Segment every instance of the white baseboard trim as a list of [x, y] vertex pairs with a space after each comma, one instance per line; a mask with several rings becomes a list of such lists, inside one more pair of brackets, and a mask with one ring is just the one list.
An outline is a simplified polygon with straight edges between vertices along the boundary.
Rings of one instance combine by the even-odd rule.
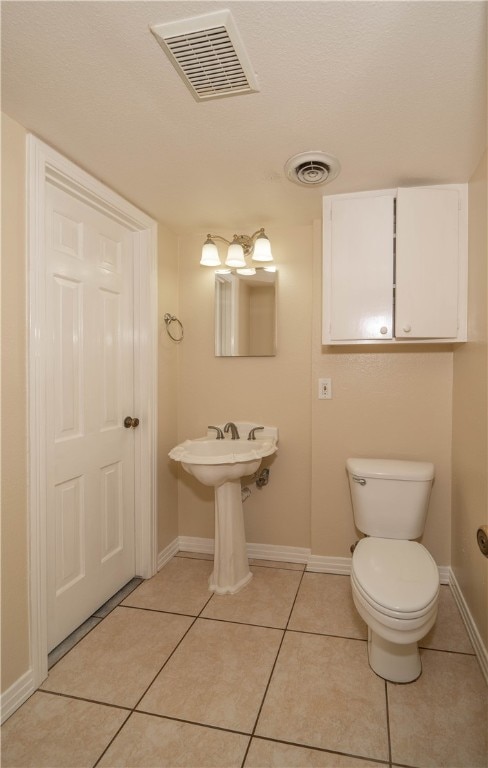
[[248, 557], [255, 559], [269, 560], [273, 561], [284, 562], [299, 563], [306, 564], [310, 553], [309, 549], [304, 548], [265, 544], [251, 543], [247, 545]]
[[[254, 559], [271, 560], [282, 562], [307, 563], [310, 551], [309, 549], [276, 545], [251, 543], [247, 544], [247, 556]], [[214, 539], [179, 536], [179, 550], [198, 553], [214, 554]]]
[[25, 673], [3, 693], [1, 694], [0, 703], [1, 715], [0, 722], [3, 724], [36, 690], [32, 669], [30, 669]]
[[488, 650], [485, 646], [466, 602], [454, 573], [449, 567], [449, 584], [455, 601], [465, 625], [470, 639], [473, 645], [483, 675], [488, 685]]
[[168, 544], [162, 551], [158, 553], [157, 562], [157, 570], [159, 571], [180, 549], [178, 537]]
[[450, 583], [450, 578], [451, 570], [450, 566], [438, 566], [440, 581], [441, 584], [445, 585], [449, 585]]
[[214, 554], [214, 539], [195, 537], [179, 536], [177, 540], [178, 542], [178, 551], [182, 551], [206, 554]]
[[328, 556], [314, 555], [310, 554], [308, 558], [306, 570], [309, 572], [327, 573], [345, 575], [350, 575], [351, 571], [351, 558], [332, 557]]
[[[333, 574], [350, 575], [351, 571], [351, 565], [352, 557], [343, 558], [317, 555], [310, 555], [307, 562], [306, 570], [312, 572], [330, 573]], [[450, 568], [447, 566], [438, 566], [440, 582], [442, 584], [450, 584]]]
[[[342, 558], [311, 554], [311, 549], [278, 545], [251, 543], [247, 545], [248, 557], [255, 559], [272, 560], [282, 562], [305, 563], [307, 571], [347, 575], [351, 574], [351, 557]], [[195, 537], [180, 536], [171, 543], [158, 557], [158, 569], [178, 551], [185, 551], [206, 554], [214, 554], [214, 539]], [[450, 584], [450, 566], [439, 566], [439, 575], [441, 584]], [[162, 562], [163, 555], [167, 552], [169, 553], [166, 559]]]

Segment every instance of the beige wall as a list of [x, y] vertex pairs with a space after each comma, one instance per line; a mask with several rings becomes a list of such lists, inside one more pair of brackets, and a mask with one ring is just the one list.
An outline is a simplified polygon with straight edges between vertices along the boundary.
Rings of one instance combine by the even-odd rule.
[[[279, 268], [278, 291], [278, 355], [274, 358], [215, 358], [213, 343], [213, 272], [197, 266], [203, 236], [182, 238], [180, 258], [180, 307], [188, 332], [181, 350], [178, 406], [180, 439], [204, 434], [207, 425], [242, 419], [279, 426], [280, 433], [279, 451], [272, 464], [270, 484], [260, 491], [255, 490], [244, 506], [247, 541], [310, 548], [315, 555], [349, 557], [349, 547], [358, 537], [353, 524], [345, 466], [346, 457], [356, 455], [432, 460], [437, 468], [424, 542], [441, 566], [450, 563], [450, 489], [452, 370], [452, 347], [419, 347], [386, 351], [321, 347], [321, 248], [320, 225], [268, 231]], [[180, 476], [179, 507], [180, 535], [213, 537], [213, 493], [182, 472]], [[333, 400], [317, 400], [318, 377], [332, 376]]]
[[453, 452], [452, 561], [453, 571], [486, 647], [488, 647], [488, 561], [478, 549], [476, 538], [477, 527], [488, 524], [488, 504], [487, 471], [488, 464], [487, 427], [488, 364], [487, 345], [487, 296], [488, 292], [487, 275], [487, 172], [488, 156], [486, 152], [469, 184], [469, 292], [468, 343], [459, 347], [454, 354], [453, 425]]
[[[26, 130], [7, 116], [2, 115], [2, 302], [1, 318], [2, 378], [1, 384], [2, 448], [1, 460], [2, 546], [1, 573], [2, 596], [1, 611], [2, 691], [6, 690], [29, 669], [28, 610], [27, 458], [26, 365], [26, 346], [27, 332], [25, 228], [25, 149]], [[166, 311], [177, 315], [177, 240], [160, 224], [158, 235], [159, 373], [158, 396], [158, 551], [162, 550], [178, 535], [177, 504], [177, 484], [174, 468], [170, 468], [166, 459], [167, 451], [177, 442], [176, 379], [178, 347], [167, 337], [163, 316]]]
[[[334, 347], [321, 345], [321, 258], [320, 227], [317, 223], [315, 230], [314, 287], [312, 299], [314, 308], [312, 368], [313, 393], [312, 404], [312, 550], [314, 554], [350, 557], [350, 545], [356, 541], [359, 535], [354, 526], [345, 463], [348, 457], [374, 457], [432, 461], [435, 466], [435, 479], [423, 541], [440, 566], [450, 563], [450, 495], [452, 354], [451, 345], [394, 347]], [[315, 395], [318, 377], [332, 377], [333, 400], [318, 400]]]
[[[268, 229], [279, 268], [278, 289], [278, 355], [273, 358], [214, 358], [213, 272], [197, 266], [203, 235], [189, 236], [177, 240], [162, 226], [159, 231], [159, 419], [158, 423], [159, 547], [161, 551], [179, 535], [213, 537], [213, 492], [194, 482], [166, 457], [170, 446], [189, 436], [203, 434], [208, 424], [243, 419], [279, 426], [280, 444], [278, 455], [268, 462], [272, 468], [269, 486], [252, 492], [244, 505], [247, 541], [310, 548], [315, 555], [346, 557], [357, 535], [353, 525], [344, 464], [348, 455], [396, 456], [432, 460], [436, 466], [436, 478], [424, 541], [440, 565], [450, 564], [451, 452], [452, 416], [454, 412], [453, 533], [453, 561], [455, 573], [481, 631], [486, 620], [486, 564], [473, 545], [474, 531], [486, 506], [486, 430], [487, 357], [486, 352], [486, 157], [470, 185], [471, 298], [470, 325], [477, 337], [454, 351], [454, 395], [452, 391], [453, 353], [449, 347], [357, 350], [322, 347], [320, 338], [321, 286], [320, 225]], [[24, 219], [25, 130], [6, 117], [2, 125], [2, 591], [2, 691], [28, 670], [26, 378], [25, 370], [26, 336]], [[185, 340], [178, 346], [168, 339], [162, 317], [166, 311], [179, 317], [185, 326]], [[332, 376], [333, 400], [317, 401], [316, 393], [318, 376]], [[470, 452], [475, 461], [465, 461]]]
[[25, 238], [25, 132], [22, 126], [3, 115], [1, 128], [2, 138], [2, 208], [1, 267], [2, 271], [1, 340], [2, 359], [1, 396], [2, 449], [1, 454], [1, 509], [2, 513], [1, 580], [1, 609], [2, 691], [7, 689], [29, 668], [27, 573], [27, 426], [26, 403], [26, 306], [25, 295], [26, 273]]
[[[205, 434], [207, 425], [240, 420], [278, 426], [280, 431], [279, 453], [268, 464], [272, 466], [269, 486], [259, 490], [253, 486], [252, 496], [244, 504], [247, 541], [255, 543], [271, 543], [285, 546], [308, 547], [310, 540], [310, 479], [311, 451], [310, 428], [310, 390], [312, 250], [312, 227], [267, 229], [279, 267], [278, 286], [278, 355], [274, 357], [252, 358], [215, 358], [214, 353], [214, 271], [198, 265], [204, 235], [182, 238], [180, 242], [180, 309], [185, 328], [185, 342], [181, 345], [178, 395], [179, 439]], [[182, 472], [180, 476], [179, 515], [181, 535], [213, 538], [213, 492]]]
[[[177, 442], [177, 373], [179, 345], [170, 339], [163, 318], [166, 313], [180, 317], [177, 303], [178, 269], [178, 241], [160, 224], [158, 230], [158, 308], [159, 330], [158, 391], [158, 455], [157, 459], [158, 485], [158, 552], [162, 552], [178, 535], [177, 475], [174, 467], [168, 462], [167, 455], [169, 451]], [[177, 339], [180, 333], [179, 325], [173, 323], [170, 330]]]

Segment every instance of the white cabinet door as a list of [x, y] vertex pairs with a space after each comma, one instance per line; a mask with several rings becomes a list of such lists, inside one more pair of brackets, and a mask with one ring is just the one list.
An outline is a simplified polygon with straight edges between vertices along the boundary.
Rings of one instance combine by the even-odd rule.
[[360, 344], [387, 341], [404, 344], [410, 341], [419, 343], [465, 341], [467, 314], [467, 185], [448, 185], [444, 186], [384, 190], [325, 197], [324, 205], [323, 344]]
[[324, 262], [324, 314], [323, 343], [338, 343], [342, 341], [391, 339], [393, 335], [393, 292], [394, 192], [388, 191], [371, 196], [346, 196], [339, 198], [325, 198], [324, 205], [325, 239]]
[[404, 188], [397, 191], [396, 297], [396, 338], [445, 338], [454, 339], [458, 333], [459, 209], [459, 192], [454, 189], [430, 188]]

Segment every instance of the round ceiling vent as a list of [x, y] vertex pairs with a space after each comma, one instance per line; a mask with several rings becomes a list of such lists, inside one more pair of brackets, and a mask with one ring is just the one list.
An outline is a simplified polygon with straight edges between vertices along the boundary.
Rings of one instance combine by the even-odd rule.
[[334, 157], [321, 152], [303, 152], [292, 157], [285, 163], [285, 172], [290, 181], [305, 186], [318, 186], [332, 181], [340, 173], [340, 165], [338, 160]]

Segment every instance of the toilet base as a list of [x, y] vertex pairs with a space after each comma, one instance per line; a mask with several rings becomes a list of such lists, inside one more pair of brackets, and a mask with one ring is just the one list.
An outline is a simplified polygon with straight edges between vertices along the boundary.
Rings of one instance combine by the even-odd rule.
[[420, 656], [417, 643], [401, 644], [393, 643], [383, 638], [368, 627], [368, 658], [370, 666], [374, 672], [384, 679], [392, 682], [401, 683], [414, 682], [420, 675], [422, 670]]

